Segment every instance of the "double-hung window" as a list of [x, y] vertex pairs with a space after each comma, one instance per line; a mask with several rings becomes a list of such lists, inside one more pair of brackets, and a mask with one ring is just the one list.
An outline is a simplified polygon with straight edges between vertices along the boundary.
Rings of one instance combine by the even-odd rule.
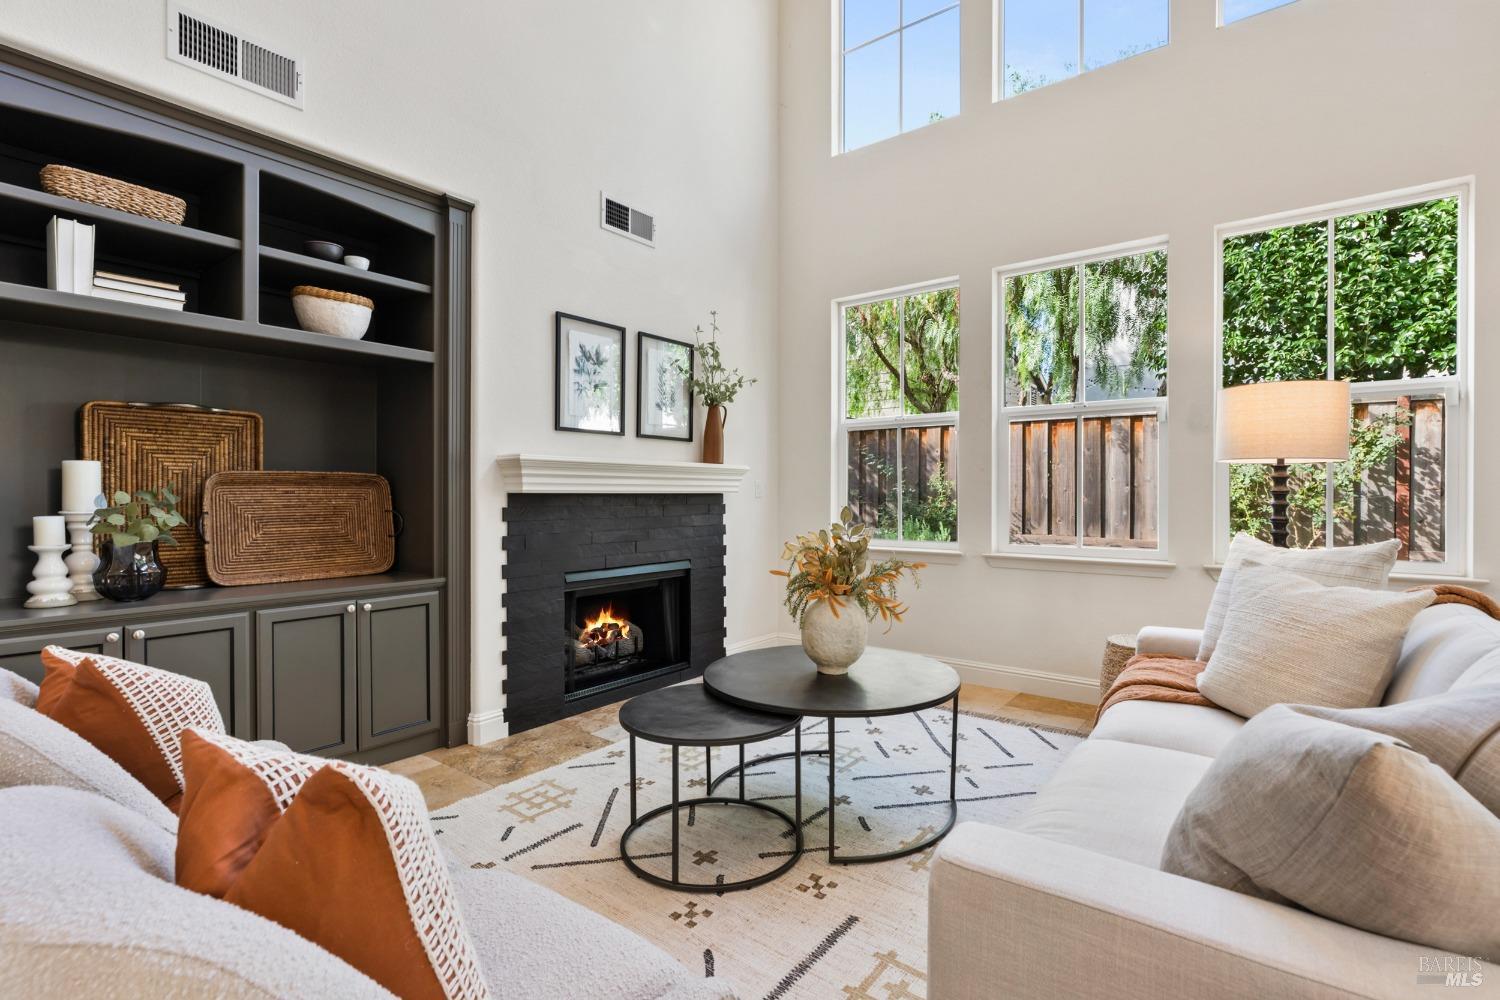
[[957, 114], [960, 108], [960, 3], [956, 0], [834, 0], [842, 14], [839, 59], [841, 104], [836, 147], [842, 152], [858, 148]]
[[999, 0], [997, 7], [997, 37], [995, 51], [999, 57], [995, 98], [1015, 96], [1168, 44], [1170, 0]]
[[[1450, 185], [1219, 229], [1221, 291], [1218, 354], [1222, 386], [1288, 379], [1337, 379], [1351, 382], [1351, 457], [1343, 462], [1292, 467], [1289, 544], [1299, 547], [1358, 544], [1393, 539], [1400, 543], [1398, 558], [1411, 571], [1442, 574], [1465, 573], [1466, 516], [1462, 478], [1467, 464], [1463, 386], [1468, 364], [1464, 289], [1468, 267], [1463, 228], [1469, 188]], [[1269, 471], [1264, 465], [1235, 465], [1219, 471], [1216, 555], [1221, 559], [1233, 534], [1243, 531], [1269, 539]]]
[[959, 291], [951, 281], [842, 301], [838, 307], [841, 390], [839, 444], [846, 481], [845, 501], [859, 519], [873, 528], [878, 541], [944, 546], [958, 542]]
[[1001, 548], [1085, 555], [1108, 549], [1111, 557], [1163, 558], [1163, 441], [1167, 402], [1167, 251], [1164, 240], [1156, 240], [996, 270], [1001, 397], [995, 441], [1007, 443], [1008, 458], [997, 459], [996, 536]]

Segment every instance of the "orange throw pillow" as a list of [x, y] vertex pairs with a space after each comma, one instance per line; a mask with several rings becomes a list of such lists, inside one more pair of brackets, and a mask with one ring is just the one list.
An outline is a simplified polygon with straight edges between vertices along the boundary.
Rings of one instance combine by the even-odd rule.
[[208, 684], [190, 678], [112, 657], [80, 653], [57, 646], [47, 646], [41, 653], [46, 672], [38, 696], [36, 709], [79, 735], [119, 764], [173, 811], [178, 809], [183, 789], [179, 734], [189, 726], [223, 734], [223, 721]]
[[190, 730], [181, 735], [187, 786], [180, 811], [176, 872], [178, 885], [219, 897], [274, 921], [325, 948], [402, 998], [486, 998], [478, 957], [462, 921], [452, 883], [429, 823], [422, 794], [410, 780], [375, 768], [263, 748], [224, 735]]

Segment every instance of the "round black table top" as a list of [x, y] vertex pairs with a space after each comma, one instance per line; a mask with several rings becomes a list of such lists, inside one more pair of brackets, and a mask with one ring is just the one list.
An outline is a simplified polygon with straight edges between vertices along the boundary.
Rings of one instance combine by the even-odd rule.
[[623, 705], [619, 713], [619, 722], [627, 732], [652, 742], [671, 745], [714, 746], [742, 744], [768, 739], [791, 730], [801, 721], [797, 715], [775, 714], [744, 708], [713, 697], [702, 684], [687, 684], [663, 688], [634, 697]]
[[851, 717], [901, 714], [931, 707], [954, 698], [960, 688], [960, 678], [951, 667], [925, 656], [893, 650], [869, 648], [845, 675], [821, 675], [799, 645], [782, 645], [733, 654], [711, 664], [703, 675], [704, 686], [722, 699], [750, 709], [818, 717]]

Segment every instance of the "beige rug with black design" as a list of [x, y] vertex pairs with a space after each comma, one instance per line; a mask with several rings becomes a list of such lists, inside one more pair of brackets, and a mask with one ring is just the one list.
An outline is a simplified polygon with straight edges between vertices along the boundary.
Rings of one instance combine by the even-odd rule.
[[[639, 933], [691, 967], [732, 982], [744, 1000], [812, 998], [847, 1000], [926, 1000], [926, 892], [931, 849], [891, 861], [856, 865], [828, 864], [828, 757], [804, 758], [802, 766], [805, 853], [787, 873], [761, 886], [733, 893], [672, 891], [635, 877], [621, 861], [620, 838], [631, 818], [626, 738], [562, 764], [435, 811], [432, 823], [446, 846], [463, 865], [505, 868], [554, 890]], [[876, 853], [921, 842], [946, 816], [951, 715], [942, 708], [904, 716], [836, 720], [834, 768], [837, 774], [836, 854]], [[1079, 734], [960, 712], [957, 793], [960, 819], [1003, 825], [1017, 815], [1081, 738]], [[709, 885], [769, 872], [790, 857], [793, 841], [785, 822], [759, 811], [730, 806], [698, 806], [679, 810], [679, 879]], [[637, 807], [640, 813], [671, 801], [671, 748], [637, 741]], [[785, 759], [747, 768], [745, 796], [793, 812], [793, 763]], [[669, 812], [651, 821], [630, 838], [630, 855], [645, 869], [666, 876], [671, 870], [671, 818]], [[703, 748], [680, 750], [681, 797], [703, 796], [707, 778]], [[826, 748], [827, 721], [804, 720], [803, 750]], [[739, 761], [737, 748], [715, 748], [710, 766], [716, 778]], [[750, 758], [792, 749], [791, 734], [749, 747]], [[719, 783], [716, 794], [738, 795], [738, 778]], [[588, 961], [588, 942], [579, 941], [579, 961]]]

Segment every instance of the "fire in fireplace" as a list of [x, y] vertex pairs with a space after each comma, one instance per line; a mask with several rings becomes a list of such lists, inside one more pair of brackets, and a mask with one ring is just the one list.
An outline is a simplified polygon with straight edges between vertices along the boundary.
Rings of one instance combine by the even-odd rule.
[[580, 698], [682, 669], [685, 664], [689, 565], [686, 561], [565, 574], [564, 654], [565, 700]]

